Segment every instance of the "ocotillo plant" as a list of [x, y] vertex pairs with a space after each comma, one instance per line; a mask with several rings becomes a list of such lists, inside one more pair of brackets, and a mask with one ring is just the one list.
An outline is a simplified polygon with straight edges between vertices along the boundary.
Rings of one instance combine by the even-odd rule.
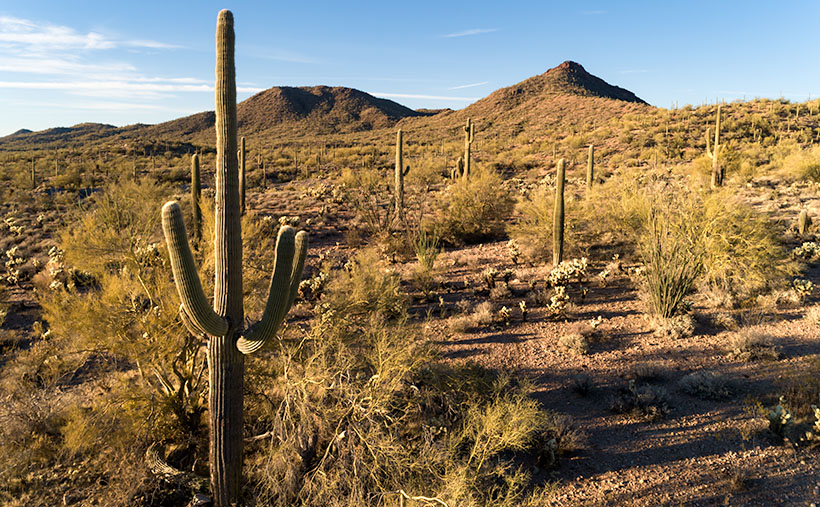
[[474, 140], [474, 125], [469, 117], [464, 128], [465, 135], [464, 164], [463, 176], [468, 177], [471, 171], [471, 146]]
[[408, 174], [410, 169], [409, 165], [404, 168], [403, 163], [403, 134], [401, 129], [397, 130], [396, 145], [395, 180], [395, 201], [396, 217], [400, 220], [404, 218], [404, 176]]
[[244, 135], [241, 139], [240, 148], [237, 153], [239, 168], [240, 199], [240, 205], [241, 213], [244, 214], [246, 209], [245, 201], [246, 193], [246, 181], [245, 160], [246, 156], [245, 145], [245, 138]]
[[719, 156], [723, 147], [719, 143], [720, 119], [720, 104], [718, 104], [717, 111], [714, 144], [714, 151], [710, 147], [710, 130], [708, 127], [706, 134], [706, 143], [707, 155], [712, 161], [711, 188], [723, 186], [724, 172], [723, 168], [720, 163]]
[[587, 165], [586, 180], [587, 188], [590, 189], [592, 188], [594, 179], [594, 145], [590, 144], [589, 148]]
[[553, 230], [553, 265], [556, 267], [561, 263], [563, 254], [564, 222], [564, 193], [565, 171], [565, 162], [563, 158], [558, 161], [556, 176], [556, 188], [554, 209]]
[[193, 238], [197, 243], [201, 238], [201, 217], [200, 200], [201, 188], [200, 171], [199, 158], [198, 154], [193, 154], [191, 161], [191, 202], [192, 210], [193, 232]]
[[812, 223], [812, 221], [808, 214], [807, 210], [803, 209], [800, 213], [798, 219], [798, 233], [802, 236], [807, 234], [810, 227]]
[[215, 278], [213, 307], [209, 304], [202, 287], [186, 236], [184, 223], [179, 205], [173, 201], [165, 204], [162, 209], [163, 227], [175, 282], [181, 301], [180, 316], [190, 332], [200, 336], [208, 335], [209, 415], [210, 448], [209, 455], [211, 489], [216, 507], [238, 506], [241, 480], [243, 441], [244, 354], [256, 352], [274, 337], [296, 295], [307, 249], [307, 234], [286, 226], [280, 228], [275, 247], [275, 265], [269, 288], [269, 293], [261, 321], [244, 329], [241, 217], [239, 202], [236, 120], [236, 92], [233, 17], [229, 10], [219, 12], [216, 37], [216, 100], [215, 123], [217, 139], [214, 247], [214, 266]]

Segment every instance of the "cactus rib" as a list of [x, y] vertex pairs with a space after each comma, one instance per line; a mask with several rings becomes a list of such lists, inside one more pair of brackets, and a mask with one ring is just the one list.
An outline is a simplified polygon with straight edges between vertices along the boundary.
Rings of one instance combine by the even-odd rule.
[[286, 314], [296, 297], [306, 255], [308, 242], [307, 232], [302, 231], [297, 234], [291, 226], [284, 226], [279, 231], [276, 244], [275, 265], [269, 286], [269, 293], [265, 309], [261, 320], [249, 328], [245, 334], [237, 342], [237, 348], [244, 354], [250, 354], [260, 349], [275, 336]]
[[162, 225], [168, 248], [170, 260], [176, 286], [187, 315], [196, 328], [200, 329], [213, 336], [221, 336], [228, 332], [228, 322], [211, 308], [203, 291], [199, 277], [188, 242], [184, 223], [180, 207], [176, 201], [170, 201], [162, 207]]

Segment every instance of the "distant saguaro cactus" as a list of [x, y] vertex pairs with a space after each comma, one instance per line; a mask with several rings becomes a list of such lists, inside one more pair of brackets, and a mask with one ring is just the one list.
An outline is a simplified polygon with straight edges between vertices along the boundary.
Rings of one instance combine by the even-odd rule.
[[812, 221], [808, 214], [807, 210], [803, 209], [800, 213], [798, 219], [798, 233], [802, 236], [807, 235], [808, 231], [812, 224]]
[[409, 172], [410, 166], [403, 167], [403, 134], [401, 129], [398, 129], [396, 139], [396, 144], [395, 179], [395, 202], [396, 216], [399, 220], [404, 218], [404, 178]]
[[464, 127], [465, 137], [464, 160], [464, 164], [463, 177], [468, 177], [471, 172], [471, 146], [474, 140], [474, 125], [471, 119], [469, 117]]
[[208, 353], [210, 445], [209, 453], [211, 489], [216, 507], [226, 507], [239, 504], [243, 446], [244, 354], [257, 351], [274, 337], [296, 295], [307, 249], [307, 234], [286, 226], [280, 228], [276, 242], [274, 268], [267, 301], [261, 321], [244, 329], [241, 217], [239, 202], [236, 120], [236, 94], [233, 16], [229, 10], [219, 12], [216, 37], [216, 129], [217, 141], [215, 206], [214, 263], [215, 280], [213, 308], [204, 294], [187, 239], [179, 203], [172, 201], [165, 204], [162, 210], [162, 222], [175, 282], [181, 301], [180, 316], [190, 332], [198, 336], [208, 335]]
[[200, 172], [199, 155], [195, 153], [192, 157], [191, 162], [191, 202], [192, 210], [193, 232], [193, 238], [198, 242], [201, 238], [201, 212], [200, 205], [201, 185]]
[[240, 194], [240, 205], [241, 213], [244, 214], [246, 210], [245, 198], [246, 196], [246, 172], [245, 170], [246, 166], [245, 162], [246, 156], [246, 151], [245, 149], [246, 145], [244, 135], [241, 139], [240, 149], [238, 151], [239, 172]]
[[31, 181], [32, 189], [36, 188], [36, 169], [35, 160], [36, 159], [32, 158], [31, 165]]
[[553, 227], [553, 265], [556, 267], [561, 263], [563, 255], [564, 223], [564, 194], [565, 172], [565, 161], [562, 157], [558, 162], [556, 174], [556, 188], [554, 208]]
[[587, 188], [590, 189], [592, 188], [594, 180], [594, 145], [590, 144], [589, 148], [587, 165], [586, 180]]
[[720, 153], [724, 147], [719, 144], [720, 120], [721, 107], [718, 103], [716, 119], [714, 145], [714, 150], [711, 149], [710, 144], [710, 128], [707, 128], [706, 137], [706, 143], [707, 155], [712, 161], [711, 184], [712, 189], [723, 186], [724, 174], [724, 169], [720, 163]]
[[459, 157], [456, 162], [456, 167], [452, 170], [450, 175], [453, 180], [463, 177], [466, 178], [466, 174], [464, 166], [464, 162], [463, 157]]

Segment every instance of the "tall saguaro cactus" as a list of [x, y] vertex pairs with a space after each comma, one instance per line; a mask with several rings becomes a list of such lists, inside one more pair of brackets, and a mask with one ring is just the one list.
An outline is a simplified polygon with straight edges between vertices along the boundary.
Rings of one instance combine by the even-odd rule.
[[586, 180], [587, 188], [590, 189], [592, 188], [594, 180], [594, 145], [590, 144], [589, 148], [588, 157], [586, 176]]
[[35, 160], [36, 159], [32, 158], [31, 169], [31, 181], [32, 189], [36, 188], [36, 169]]
[[274, 337], [296, 295], [307, 249], [307, 234], [287, 226], [280, 228], [275, 247], [275, 265], [269, 288], [269, 294], [261, 321], [244, 329], [241, 222], [237, 150], [233, 15], [229, 10], [219, 12], [216, 37], [216, 129], [217, 141], [214, 250], [215, 262], [214, 307], [209, 304], [202, 287], [187, 240], [180, 206], [174, 201], [166, 203], [162, 208], [163, 227], [176, 286], [181, 300], [180, 317], [193, 334], [208, 336], [209, 407], [210, 437], [209, 457], [211, 489], [216, 507], [226, 507], [238, 504], [241, 478], [243, 443], [243, 425], [244, 355], [257, 351]]
[[198, 242], [201, 238], [201, 214], [200, 203], [201, 185], [200, 172], [199, 155], [195, 153], [192, 157], [191, 162], [191, 201], [192, 209], [193, 235], [194, 239]]
[[471, 119], [469, 117], [464, 127], [465, 137], [464, 161], [463, 177], [468, 177], [471, 171], [471, 146], [474, 140], [474, 125]]
[[404, 178], [409, 172], [410, 168], [409, 164], [406, 168], [403, 165], [403, 134], [401, 129], [397, 130], [396, 143], [395, 181], [395, 203], [396, 215], [398, 219], [403, 219], [404, 215]]
[[553, 265], [557, 267], [561, 263], [563, 255], [564, 223], [564, 194], [565, 172], [565, 162], [563, 158], [558, 161], [556, 176], [556, 190], [554, 207], [553, 228]]
[[714, 149], [712, 150], [710, 146], [710, 128], [707, 128], [706, 137], [706, 142], [707, 156], [712, 160], [711, 183], [711, 187], [712, 189], [723, 186], [724, 174], [724, 169], [720, 163], [719, 155], [723, 147], [719, 144], [720, 118], [721, 107], [718, 103], [716, 119], [714, 143]]
[[244, 214], [246, 210], [245, 200], [246, 192], [246, 166], [245, 162], [246, 158], [246, 151], [245, 149], [246, 145], [244, 135], [241, 139], [240, 148], [238, 152], [239, 173], [240, 193], [240, 203], [241, 213]]

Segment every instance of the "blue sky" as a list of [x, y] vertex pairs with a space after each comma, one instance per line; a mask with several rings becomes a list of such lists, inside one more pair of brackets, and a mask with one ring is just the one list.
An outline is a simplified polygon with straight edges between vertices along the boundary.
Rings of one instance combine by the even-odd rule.
[[820, 68], [811, 56], [820, 46], [820, 31], [814, 26], [820, 14], [820, 1], [795, 1], [779, 6], [769, 1], [526, 2], [470, 1], [366, 2], [362, 1], [310, 2], [114, 1], [0, 0], [0, 137], [21, 128], [37, 130], [89, 121], [116, 124], [155, 123], [213, 108], [214, 37], [216, 14], [223, 7], [234, 11], [237, 34], [237, 75], [240, 100], [271, 86], [333, 85], [353, 87], [417, 108], [461, 108], [499, 88], [538, 74], [566, 60], [578, 61], [592, 74], [630, 90], [656, 106], [699, 104], [707, 100], [781, 96], [797, 102], [820, 96]]

